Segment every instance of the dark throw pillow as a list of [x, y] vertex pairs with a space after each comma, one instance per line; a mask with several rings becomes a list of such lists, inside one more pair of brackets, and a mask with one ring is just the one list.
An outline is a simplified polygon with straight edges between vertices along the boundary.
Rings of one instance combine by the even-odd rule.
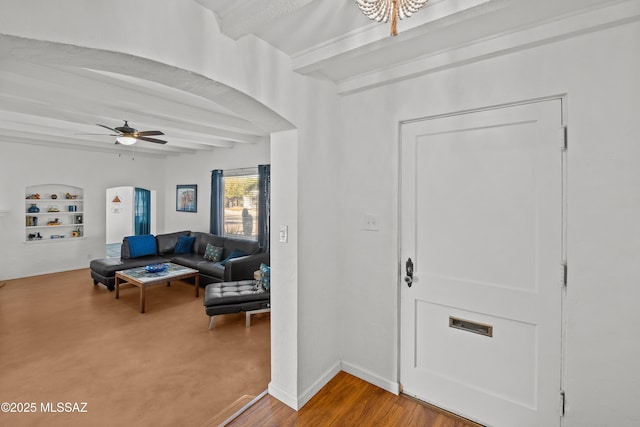
[[222, 257], [223, 249], [224, 248], [215, 246], [209, 243], [208, 242], [203, 257], [208, 260], [214, 262], [219, 262]]
[[155, 236], [148, 234], [150, 235], [128, 236], [127, 239], [129, 244], [129, 248], [130, 258], [136, 258], [144, 256], [153, 255], [157, 255], [157, 250]]
[[226, 261], [228, 261], [232, 259], [249, 255], [249, 254], [246, 253], [238, 249], [234, 249], [224, 260], [219, 263], [223, 266], [228, 262]]
[[188, 254], [192, 253], [193, 246], [195, 241], [195, 237], [182, 235], [179, 236], [174, 250], [174, 254]]

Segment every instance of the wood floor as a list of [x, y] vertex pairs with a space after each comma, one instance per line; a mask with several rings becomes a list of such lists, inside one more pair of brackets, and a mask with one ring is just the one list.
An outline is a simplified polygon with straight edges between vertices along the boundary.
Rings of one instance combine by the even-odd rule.
[[[0, 413], [0, 425], [23, 426], [99, 426], [103, 425], [168, 426], [217, 426], [242, 406], [267, 388], [270, 370], [270, 315], [254, 315], [251, 328], [245, 328], [243, 314], [221, 316], [213, 330], [208, 330], [208, 319], [202, 306], [202, 298], [194, 298], [192, 284], [177, 282], [170, 287], [160, 286], [150, 288], [147, 295], [147, 313], [139, 314], [138, 288], [123, 289], [119, 301], [104, 287], [94, 287], [87, 269], [7, 281], [0, 284], [0, 401], [5, 402], [34, 402], [38, 405], [61, 402], [87, 402], [85, 413]], [[386, 426], [473, 427], [477, 425], [403, 396], [394, 395], [342, 371], [297, 412], [267, 394], [229, 425], [234, 426]]]
[[[243, 395], [257, 396], [267, 388], [270, 378], [270, 316], [266, 313], [253, 316], [251, 326], [246, 328], [244, 314], [220, 315], [213, 330], [208, 329], [209, 320], [204, 311], [202, 296], [195, 298], [192, 284], [180, 281], [173, 282], [171, 286], [159, 285], [148, 288], [146, 298], [146, 314], [139, 313], [139, 288], [124, 286], [118, 299], [103, 286], [94, 287], [88, 269], [6, 281], [0, 288], [0, 402], [36, 403], [37, 412], [0, 413], [0, 426], [83, 426], [201, 426]], [[51, 402], [87, 403], [85, 412], [65, 413], [40, 410]]]
[[333, 426], [353, 427], [381, 426], [460, 427], [479, 427], [479, 425], [407, 397], [392, 394], [344, 372], [340, 372], [317, 394], [302, 408], [297, 412], [269, 395], [265, 396], [227, 426], [234, 427], [254, 426], [267, 427], [308, 426], [318, 427]]

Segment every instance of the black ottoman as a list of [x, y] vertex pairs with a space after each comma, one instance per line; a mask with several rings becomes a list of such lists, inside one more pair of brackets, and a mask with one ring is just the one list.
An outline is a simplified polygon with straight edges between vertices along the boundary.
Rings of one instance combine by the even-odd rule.
[[258, 285], [255, 280], [244, 280], [242, 281], [213, 283], [206, 286], [204, 300], [205, 312], [210, 318], [209, 330], [213, 328], [215, 315], [246, 312], [246, 327], [250, 327], [250, 314], [270, 312], [270, 293]]

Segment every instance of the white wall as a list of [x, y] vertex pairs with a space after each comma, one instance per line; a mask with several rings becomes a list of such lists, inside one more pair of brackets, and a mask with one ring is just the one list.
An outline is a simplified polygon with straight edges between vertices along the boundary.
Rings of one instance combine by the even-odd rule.
[[[228, 169], [256, 167], [260, 164], [270, 164], [270, 144], [268, 140], [257, 144], [245, 144], [239, 145], [234, 148], [216, 148], [209, 152], [202, 152], [192, 155], [184, 155], [170, 160], [171, 166], [163, 171], [164, 183], [160, 190], [165, 193], [164, 203], [159, 208], [165, 212], [165, 229], [170, 231], [189, 230], [209, 232], [210, 228], [210, 209], [211, 171], [215, 169]], [[193, 184], [198, 185], [197, 204], [197, 213], [176, 211], [176, 185]]]
[[[158, 188], [158, 183], [164, 180], [162, 173], [166, 161], [137, 156], [134, 161], [130, 156], [97, 152], [72, 150], [42, 146], [16, 144], [0, 140], [0, 209], [10, 209], [7, 214], [0, 216], [0, 259], [2, 263], [0, 270], [0, 280], [16, 278], [74, 269], [87, 268], [91, 259], [105, 256], [106, 230], [106, 215], [105, 196], [107, 187], [130, 185], [151, 189]], [[80, 239], [70, 239], [25, 243], [25, 200], [25, 186], [49, 183], [65, 184], [84, 188], [84, 237]], [[164, 193], [157, 196], [164, 201]], [[159, 222], [164, 215], [159, 214]]]
[[[235, 149], [216, 149], [209, 155], [189, 155], [164, 159], [146, 158], [138, 154], [133, 161], [128, 155], [109, 154], [97, 152], [49, 148], [43, 146], [23, 145], [0, 141], [0, 148], [3, 154], [0, 158], [0, 209], [9, 209], [8, 213], [0, 216], [0, 233], [3, 243], [0, 247], [0, 259], [4, 260], [0, 273], [0, 280], [24, 277], [72, 269], [87, 268], [91, 259], [104, 257], [107, 240], [107, 188], [128, 188], [130, 196], [120, 195], [124, 204], [132, 202], [134, 186], [155, 191], [158, 206], [156, 231], [160, 233], [187, 229], [209, 232], [210, 170], [255, 166], [270, 163], [269, 142], [243, 145]], [[25, 186], [48, 183], [57, 183], [77, 186], [84, 189], [84, 226], [85, 234], [83, 239], [48, 242], [24, 243], [25, 205]], [[176, 185], [198, 183], [198, 213], [176, 212], [175, 199]], [[129, 235], [133, 233], [118, 229], [119, 234]], [[123, 237], [115, 237], [117, 242]], [[129, 226], [133, 224], [130, 217]]]
[[299, 360], [298, 381], [299, 406], [303, 405], [340, 370], [340, 354], [339, 331], [341, 327], [338, 302], [341, 297], [344, 284], [339, 265], [341, 253], [338, 243], [339, 237], [339, 225], [342, 215], [338, 192], [343, 183], [338, 179], [339, 159], [336, 155], [339, 146], [338, 129], [338, 106], [332, 85], [326, 83], [306, 86], [305, 98], [299, 108], [304, 114], [300, 129], [297, 165], [298, 169], [298, 285], [298, 356]]
[[[636, 357], [640, 352], [640, 340], [636, 339], [636, 325], [640, 322], [638, 278], [640, 274], [640, 199], [639, 195], [640, 123], [640, 24], [636, 22], [437, 73], [352, 95], [343, 98], [342, 169], [340, 238], [336, 245], [340, 249], [342, 284], [340, 344], [344, 367], [369, 376], [382, 387], [397, 382], [397, 293], [398, 271], [397, 250], [398, 122], [403, 120], [566, 93], [568, 97], [569, 150], [568, 155], [568, 246], [569, 282], [566, 300], [566, 355], [564, 374], [567, 402], [566, 427], [640, 425], [636, 402], [640, 375]], [[380, 214], [380, 232], [362, 231], [362, 216], [364, 211]]]
[[[271, 170], [271, 291], [271, 359], [278, 363], [272, 363], [271, 380], [269, 386], [269, 393], [294, 408], [298, 407], [298, 324], [299, 312], [288, 308], [298, 306], [298, 264], [299, 256], [298, 243], [299, 239], [298, 226], [298, 169], [297, 165], [298, 151], [298, 132], [293, 130], [273, 134], [271, 148], [272, 157]], [[287, 227], [287, 242], [281, 242], [279, 238], [280, 230], [283, 226]]]

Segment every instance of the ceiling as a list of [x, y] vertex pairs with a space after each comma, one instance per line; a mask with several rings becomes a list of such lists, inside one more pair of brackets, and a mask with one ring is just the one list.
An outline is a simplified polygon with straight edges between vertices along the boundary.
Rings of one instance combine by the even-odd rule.
[[[122, 126], [124, 120], [139, 131], [162, 130], [167, 145], [138, 142], [135, 146], [137, 154], [163, 157], [256, 143], [268, 138], [269, 133], [290, 126], [284, 120], [237, 91], [181, 69], [133, 57], [123, 62], [123, 54], [85, 49], [70, 45], [61, 51], [48, 43], [4, 35], [0, 27], [0, 139], [27, 144], [58, 146], [119, 153], [130, 148], [115, 144], [109, 131], [95, 125]], [[215, 15], [222, 32], [236, 41], [251, 34], [262, 39], [291, 57], [295, 71], [311, 77], [335, 82], [338, 94], [345, 94], [482, 58], [515, 48], [506, 37], [521, 34], [519, 48], [569, 36], [591, 27], [631, 18], [623, 6], [638, 2], [619, 0], [430, 0], [425, 8], [398, 25], [400, 36], [389, 37], [389, 24], [370, 21], [359, 10], [353, 0], [187, 0], [196, 2]], [[605, 7], [620, 7], [613, 18], [598, 12]], [[571, 21], [578, 15], [600, 17], [592, 22], [585, 19]], [[545, 37], [532, 30], [546, 25]], [[135, 62], [135, 76], [131, 71], [131, 59]]]

